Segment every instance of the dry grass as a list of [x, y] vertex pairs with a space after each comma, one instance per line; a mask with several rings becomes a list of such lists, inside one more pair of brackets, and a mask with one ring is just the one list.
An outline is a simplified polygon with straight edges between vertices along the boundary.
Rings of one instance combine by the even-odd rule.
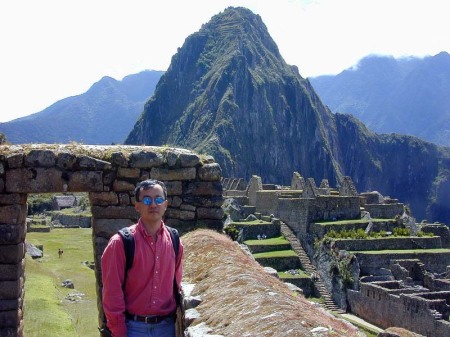
[[[203, 301], [197, 308], [201, 315], [201, 319], [196, 320], [193, 324], [204, 322], [213, 329], [215, 334], [219, 334], [229, 337], [259, 336], [280, 336], [284, 337], [293, 336], [364, 336], [359, 330], [345, 321], [336, 318], [322, 309], [311, 303], [302, 296], [293, 294], [284, 283], [273, 277], [268, 275], [260, 265], [242, 251], [238, 245], [226, 236], [213, 231], [200, 229], [187, 234], [182, 238], [185, 248], [184, 275], [184, 281], [196, 284], [193, 295], [200, 295]], [[331, 329], [325, 334], [314, 334], [311, 330], [317, 327], [325, 327]]]

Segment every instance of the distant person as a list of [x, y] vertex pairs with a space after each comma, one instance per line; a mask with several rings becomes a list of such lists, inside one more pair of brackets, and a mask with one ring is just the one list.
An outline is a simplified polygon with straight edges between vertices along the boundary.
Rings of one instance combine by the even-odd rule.
[[58, 252], [59, 257], [60, 259], [63, 254], [63, 250], [59, 248], [58, 251]]
[[150, 179], [140, 182], [135, 189], [135, 209], [140, 215], [138, 222], [130, 227], [135, 243], [135, 252], [132, 266], [127, 272], [125, 285], [125, 254], [121, 236], [117, 234], [112, 236], [102, 256], [103, 306], [107, 321], [107, 325], [114, 337], [157, 337], [175, 337], [175, 320], [177, 307], [174, 290], [174, 277], [179, 292], [182, 275], [182, 268], [183, 246], [180, 241], [178, 255], [176, 259], [170, 231], [165, 227], [163, 219], [168, 203], [167, 198], [167, 191], [163, 182]]

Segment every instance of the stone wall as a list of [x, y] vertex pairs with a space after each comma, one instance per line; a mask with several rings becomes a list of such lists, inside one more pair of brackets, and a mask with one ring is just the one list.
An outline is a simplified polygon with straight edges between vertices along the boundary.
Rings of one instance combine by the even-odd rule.
[[364, 205], [365, 210], [369, 212], [371, 217], [374, 218], [391, 219], [395, 218], [396, 215], [399, 215], [403, 214], [404, 210], [404, 204], [402, 203], [395, 203], [393, 204], [368, 204]]
[[421, 230], [424, 232], [428, 233], [432, 233], [435, 235], [440, 237], [443, 247], [446, 247], [450, 248], [450, 231], [449, 227], [443, 224], [424, 224], [426, 225], [421, 225]]
[[256, 207], [257, 212], [259, 212], [263, 214], [275, 214], [278, 208], [278, 198], [281, 192], [276, 190], [261, 190], [263, 191], [258, 191], [256, 194], [254, 206]]
[[437, 236], [435, 237], [403, 237], [381, 238], [375, 238], [367, 240], [359, 240], [345, 239], [335, 240], [335, 247], [342, 250], [357, 251], [380, 250], [410, 249], [423, 249], [442, 248], [441, 239]]
[[[310, 225], [310, 233], [315, 236], [321, 238], [329, 231], [333, 230], [336, 231], [341, 231], [344, 227], [340, 224], [324, 224], [314, 223]], [[398, 226], [394, 221], [390, 221], [386, 220], [381, 222], [377, 221], [372, 223], [372, 231], [376, 232], [383, 231], [392, 231], [394, 227]], [[366, 222], [356, 222], [352, 224], [346, 224], [345, 226], [345, 230], [356, 230], [360, 229], [365, 230], [369, 224], [369, 220]]]
[[52, 222], [54, 221], [59, 222], [60, 225], [64, 227], [71, 227], [90, 228], [92, 220], [91, 217], [86, 215], [68, 214], [58, 213], [56, 212], [52, 214]]
[[413, 258], [418, 259], [425, 265], [425, 269], [433, 273], [444, 273], [450, 260], [450, 253], [440, 252], [432, 253], [434, 252], [416, 250], [409, 253], [404, 251], [400, 252], [384, 253], [383, 254], [379, 253], [374, 254], [363, 252], [354, 252], [358, 260], [360, 267], [361, 276], [368, 275], [378, 275], [381, 268], [389, 269], [391, 260], [402, 259], [409, 259]]
[[201, 156], [185, 149], [133, 146], [94, 146], [74, 144], [66, 145], [53, 145], [33, 144], [31, 145], [0, 146], [0, 336], [23, 336], [23, 313], [26, 221], [27, 211], [27, 195], [34, 193], [88, 192], [91, 204], [95, 270], [97, 284], [98, 304], [101, 309], [101, 291], [102, 285], [100, 265], [100, 258], [109, 238], [119, 229], [136, 221], [137, 214], [134, 208], [134, 188], [137, 182], [150, 178], [164, 181], [167, 185], [169, 205], [165, 219], [167, 224], [178, 229], [182, 234], [199, 226], [219, 230], [223, 225], [221, 170], [219, 165], [209, 156]]
[[[269, 192], [261, 192], [257, 193], [257, 200], [264, 199], [264, 203], [257, 204], [257, 210], [264, 214], [268, 208], [274, 215], [282, 221], [288, 224], [297, 234], [302, 235], [309, 233], [311, 223], [319, 220], [323, 221], [345, 219], [354, 219], [360, 217], [359, 197], [323, 196], [318, 196], [315, 198], [280, 198], [276, 199], [276, 195], [282, 193], [273, 191], [272, 194]], [[272, 198], [267, 197], [271, 194]], [[265, 198], [260, 197], [265, 195]]]
[[309, 199], [305, 198], [297, 199], [299, 198], [284, 198], [278, 200], [278, 208], [274, 215], [282, 221], [289, 224], [289, 227], [298, 235], [306, 234], [309, 229], [310, 218], [309, 220], [309, 210], [310, 204], [314, 202], [314, 199], [310, 198]]
[[441, 300], [429, 299], [432, 293], [426, 293], [422, 294], [411, 289], [409, 293], [401, 293], [401, 289], [391, 290], [382, 286], [383, 283], [378, 284], [374, 283], [362, 283], [359, 291], [348, 290], [348, 299], [352, 312], [362, 318], [374, 324], [383, 328], [387, 328], [393, 326], [402, 327], [429, 337], [450, 336], [450, 323], [448, 320], [448, 315], [442, 319], [436, 309], [445, 310], [445, 302], [450, 300], [450, 292], [442, 292], [435, 296]]

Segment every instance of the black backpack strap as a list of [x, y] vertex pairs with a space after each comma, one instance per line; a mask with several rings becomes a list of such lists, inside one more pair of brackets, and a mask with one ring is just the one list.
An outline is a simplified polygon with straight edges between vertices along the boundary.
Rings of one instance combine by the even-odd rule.
[[135, 246], [134, 238], [132, 233], [129, 227], [125, 227], [121, 229], [118, 232], [120, 236], [121, 236], [124, 247], [125, 254], [126, 260], [125, 271], [125, 275], [123, 287], [125, 287], [126, 280], [127, 278], [127, 274], [128, 270], [132, 267], [134, 258]]
[[176, 260], [178, 257], [178, 255], [180, 243], [179, 233], [178, 233], [177, 229], [170, 227], [166, 225], [167, 230], [168, 229], [171, 236], [171, 238], [175, 254]]
[[[168, 230], [170, 234], [174, 251], [175, 251], [175, 264], [176, 264], [178, 257], [179, 248], [180, 244], [180, 238], [177, 229], [170, 227], [166, 225], [166, 227]], [[177, 281], [176, 283], [176, 278], [174, 275], [173, 285], [173, 289], [176, 302], [177, 306], [181, 305], [181, 300], [180, 291], [178, 288]]]

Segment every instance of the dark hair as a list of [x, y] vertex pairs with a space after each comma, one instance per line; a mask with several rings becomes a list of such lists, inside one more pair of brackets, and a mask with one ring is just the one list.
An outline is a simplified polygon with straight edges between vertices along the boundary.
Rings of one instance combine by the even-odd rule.
[[155, 186], [155, 185], [159, 185], [163, 188], [164, 198], [167, 199], [167, 190], [165, 184], [161, 181], [153, 179], [148, 179], [143, 181], [142, 181], [137, 184], [135, 190], [134, 189], [135, 197], [136, 201], [139, 201], [140, 191], [143, 190], [147, 190]]

